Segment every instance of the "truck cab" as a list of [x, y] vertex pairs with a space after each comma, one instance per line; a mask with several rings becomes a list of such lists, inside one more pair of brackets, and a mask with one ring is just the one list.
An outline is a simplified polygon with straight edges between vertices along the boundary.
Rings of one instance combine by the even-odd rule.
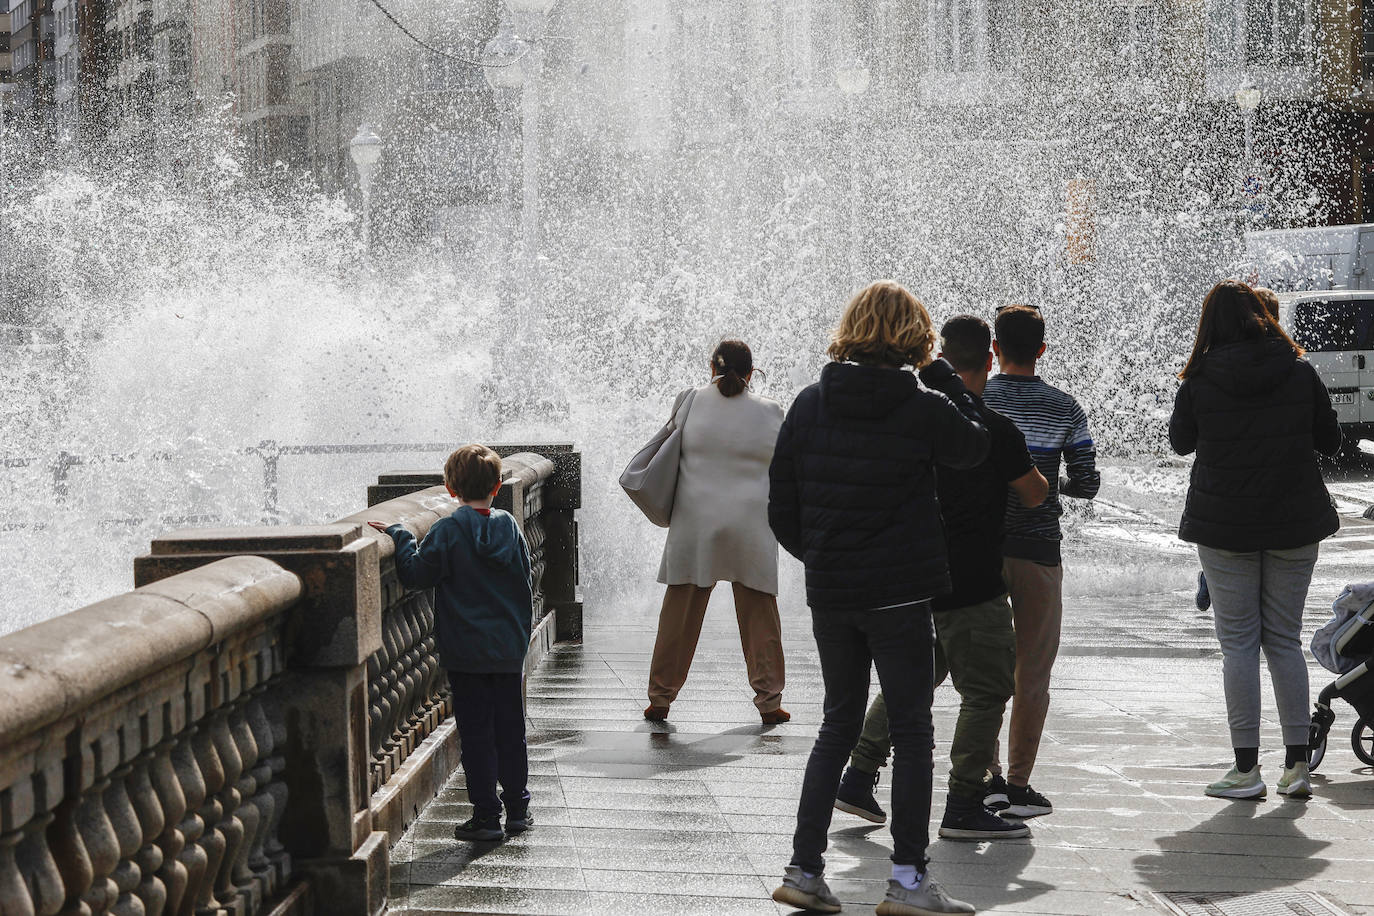
[[1334, 290], [1285, 296], [1283, 312], [1286, 326], [1294, 340], [1307, 351], [1307, 358], [1324, 382], [1349, 445], [1353, 446], [1361, 439], [1374, 439], [1374, 290]]

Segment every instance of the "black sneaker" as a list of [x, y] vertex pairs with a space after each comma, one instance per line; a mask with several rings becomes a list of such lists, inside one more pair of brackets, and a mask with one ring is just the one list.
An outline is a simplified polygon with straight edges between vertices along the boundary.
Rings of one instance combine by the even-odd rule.
[[505, 836], [499, 815], [485, 818], [473, 817], [455, 828], [454, 833], [456, 839], [461, 840], [479, 842], [490, 842], [503, 840]]
[[1029, 786], [1021, 787], [1009, 784], [1007, 787], [1008, 807], [1000, 814], [1023, 818], [1040, 816], [1051, 813], [1053, 809], [1050, 801]]
[[1030, 828], [1018, 820], [1004, 819], [985, 807], [978, 800], [962, 798], [950, 795], [947, 799], [947, 804], [938, 834], [941, 838], [959, 840], [989, 840], [1030, 837]]
[[521, 814], [508, 814], [506, 822], [506, 835], [514, 837], [527, 831], [534, 825], [535, 821], [532, 812], [527, 810]]
[[1003, 776], [999, 775], [991, 775], [985, 785], [985, 792], [982, 806], [994, 812], [1004, 811], [1010, 805], [1007, 792], [1008, 786]]
[[874, 792], [879, 780], [878, 773], [868, 774], [851, 766], [846, 768], [837, 791], [834, 807], [843, 812], [855, 815], [876, 824], [885, 824], [888, 815], [877, 803]]
[[1210, 593], [1205, 576], [1205, 572], [1200, 571], [1198, 575], [1198, 584], [1195, 596], [1195, 605], [1199, 611], [1205, 611], [1209, 609], [1211, 605]]

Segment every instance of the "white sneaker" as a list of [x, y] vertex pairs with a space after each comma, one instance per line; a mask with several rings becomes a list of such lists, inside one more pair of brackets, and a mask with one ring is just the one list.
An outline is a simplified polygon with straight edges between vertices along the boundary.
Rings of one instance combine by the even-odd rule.
[[1300, 761], [1292, 767], [1285, 769], [1277, 784], [1278, 794], [1294, 798], [1306, 799], [1311, 797], [1312, 791], [1308, 764], [1304, 761]]
[[1257, 799], [1265, 797], [1268, 788], [1261, 778], [1261, 768], [1258, 764], [1251, 770], [1242, 774], [1235, 766], [1222, 779], [1207, 786], [1204, 793], [1211, 797], [1235, 799]]

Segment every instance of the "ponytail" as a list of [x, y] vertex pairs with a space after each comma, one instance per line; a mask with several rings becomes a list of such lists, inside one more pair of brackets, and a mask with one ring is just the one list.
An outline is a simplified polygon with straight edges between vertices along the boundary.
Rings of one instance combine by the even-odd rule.
[[749, 375], [753, 372], [752, 354], [748, 345], [739, 340], [729, 339], [721, 341], [710, 358], [715, 381], [721, 394], [727, 398], [737, 396], [747, 388]]

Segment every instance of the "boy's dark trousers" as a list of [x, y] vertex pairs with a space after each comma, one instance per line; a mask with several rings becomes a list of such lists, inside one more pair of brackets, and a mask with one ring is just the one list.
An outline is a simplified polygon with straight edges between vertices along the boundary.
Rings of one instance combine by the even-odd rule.
[[[1014, 690], [1015, 642], [1012, 614], [1006, 595], [976, 605], [934, 613], [937, 640], [935, 654], [935, 682], [938, 686], [949, 673], [961, 697], [960, 712], [950, 745], [949, 791], [953, 796], [981, 801], [984, 796], [984, 779], [994, 759], [1005, 708]], [[877, 696], [869, 710], [860, 739], [849, 764], [863, 773], [873, 774], [886, 764], [890, 748], [887, 719], [888, 712], [882, 695]]]
[[[528, 769], [521, 673], [468, 673], [449, 670], [448, 675], [452, 693], [453, 708], [461, 745], [461, 762], [474, 817], [484, 819], [501, 816], [503, 802], [508, 816], [523, 817], [529, 806]], [[502, 794], [496, 794], [499, 782]]]
[[929, 601], [883, 610], [811, 611], [825, 689], [823, 722], [806, 767], [798, 812], [792, 863], [811, 873], [821, 873], [836, 791], [846, 762], [860, 735], [868, 702], [870, 666], [876, 666], [881, 689], [891, 702], [889, 724], [895, 755], [892, 780], [892, 809], [893, 863], [926, 867], [932, 785], [933, 630]]

